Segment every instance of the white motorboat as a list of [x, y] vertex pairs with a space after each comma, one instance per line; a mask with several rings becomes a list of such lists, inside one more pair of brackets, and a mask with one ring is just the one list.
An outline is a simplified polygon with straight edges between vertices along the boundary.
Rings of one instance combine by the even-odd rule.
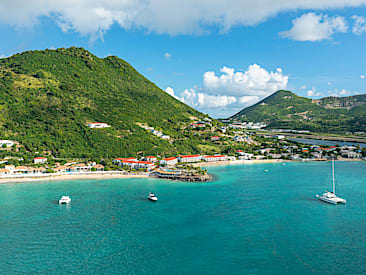
[[68, 196], [62, 196], [60, 200], [59, 199], [59, 204], [69, 204], [71, 202], [71, 198]]
[[318, 199], [328, 203], [335, 204], [340, 204], [338, 203], [345, 204], [346, 204], [346, 200], [335, 195], [335, 185], [334, 166], [334, 159], [332, 159], [332, 174], [333, 188], [333, 192], [327, 191], [321, 195], [316, 195], [316, 196]]
[[150, 192], [148, 196], [148, 199], [152, 201], [157, 201], [158, 199], [155, 195], [155, 194]]

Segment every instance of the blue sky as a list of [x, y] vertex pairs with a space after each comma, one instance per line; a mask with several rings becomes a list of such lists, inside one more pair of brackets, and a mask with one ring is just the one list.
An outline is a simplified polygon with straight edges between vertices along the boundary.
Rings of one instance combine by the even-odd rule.
[[100, 57], [115, 55], [127, 61], [150, 80], [180, 100], [214, 117], [227, 117], [280, 89], [289, 89], [300, 95], [315, 98], [332, 95], [343, 96], [365, 93], [366, 73], [366, 1], [354, 0], [282, 1], [280, 5], [268, 0], [261, 1], [260, 6], [253, 4], [259, 1], [234, 0], [231, 7], [220, 6], [220, 2], [202, 0], [196, 9], [191, 7], [195, 2], [183, 4], [178, 1], [152, 0], [147, 1], [111, 0], [108, 5], [98, 0], [55, 1], [54, 5], [44, 0], [35, 0], [31, 7], [27, 1], [15, 0], [10, 4], [0, 4], [0, 31], [2, 39], [0, 46], [0, 56], [4, 57], [27, 50], [76, 46], [82, 46]]

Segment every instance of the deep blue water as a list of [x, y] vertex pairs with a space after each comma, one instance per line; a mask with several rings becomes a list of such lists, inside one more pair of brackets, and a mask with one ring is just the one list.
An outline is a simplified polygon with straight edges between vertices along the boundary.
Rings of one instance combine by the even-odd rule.
[[[339, 195], [347, 199], [347, 205], [329, 205], [315, 199], [315, 194], [323, 192], [325, 188], [331, 188], [331, 170], [329, 162], [238, 165], [209, 167], [209, 172], [215, 175], [215, 181], [210, 183], [183, 183], [152, 179], [94, 180], [9, 184], [0, 185], [0, 274], [20, 273], [61, 274], [71, 273], [94, 274], [305, 274], [309, 273], [330, 274], [353, 274], [366, 273], [366, 162], [336, 162], [336, 172]], [[58, 206], [57, 199], [66, 193], [72, 197], [71, 206]], [[149, 191], [154, 191], [160, 199], [156, 204], [145, 199]]]

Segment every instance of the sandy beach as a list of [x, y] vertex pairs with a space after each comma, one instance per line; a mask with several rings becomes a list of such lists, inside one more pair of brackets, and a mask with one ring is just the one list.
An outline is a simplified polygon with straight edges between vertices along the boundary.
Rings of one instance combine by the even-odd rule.
[[50, 181], [74, 180], [80, 180], [103, 179], [114, 179], [121, 178], [119, 179], [136, 178], [147, 178], [150, 176], [147, 174], [134, 174], [103, 172], [93, 172], [89, 173], [83, 173], [61, 174], [51, 174], [29, 175], [21, 175], [21, 177], [10, 176], [6, 177], [0, 177], [0, 184], [11, 183], [29, 182]]

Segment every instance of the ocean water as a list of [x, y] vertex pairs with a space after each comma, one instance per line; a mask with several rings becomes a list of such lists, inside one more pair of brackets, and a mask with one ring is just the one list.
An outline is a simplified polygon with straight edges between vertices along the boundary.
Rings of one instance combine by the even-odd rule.
[[[329, 162], [286, 163], [220, 166], [207, 167], [216, 178], [212, 183], [184, 183], [153, 179], [120, 179], [8, 184], [0, 185], [0, 274], [65, 274], [69, 273], [92, 274], [309, 274], [360, 274], [366, 272], [366, 162], [336, 162], [336, 173], [339, 195], [347, 199], [347, 205], [328, 205], [313, 197], [331, 186], [331, 167]], [[71, 195], [72, 201], [69, 206], [58, 206], [57, 199], [64, 194]], [[155, 204], [145, 199], [149, 191], [155, 192], [159, 199]]]

